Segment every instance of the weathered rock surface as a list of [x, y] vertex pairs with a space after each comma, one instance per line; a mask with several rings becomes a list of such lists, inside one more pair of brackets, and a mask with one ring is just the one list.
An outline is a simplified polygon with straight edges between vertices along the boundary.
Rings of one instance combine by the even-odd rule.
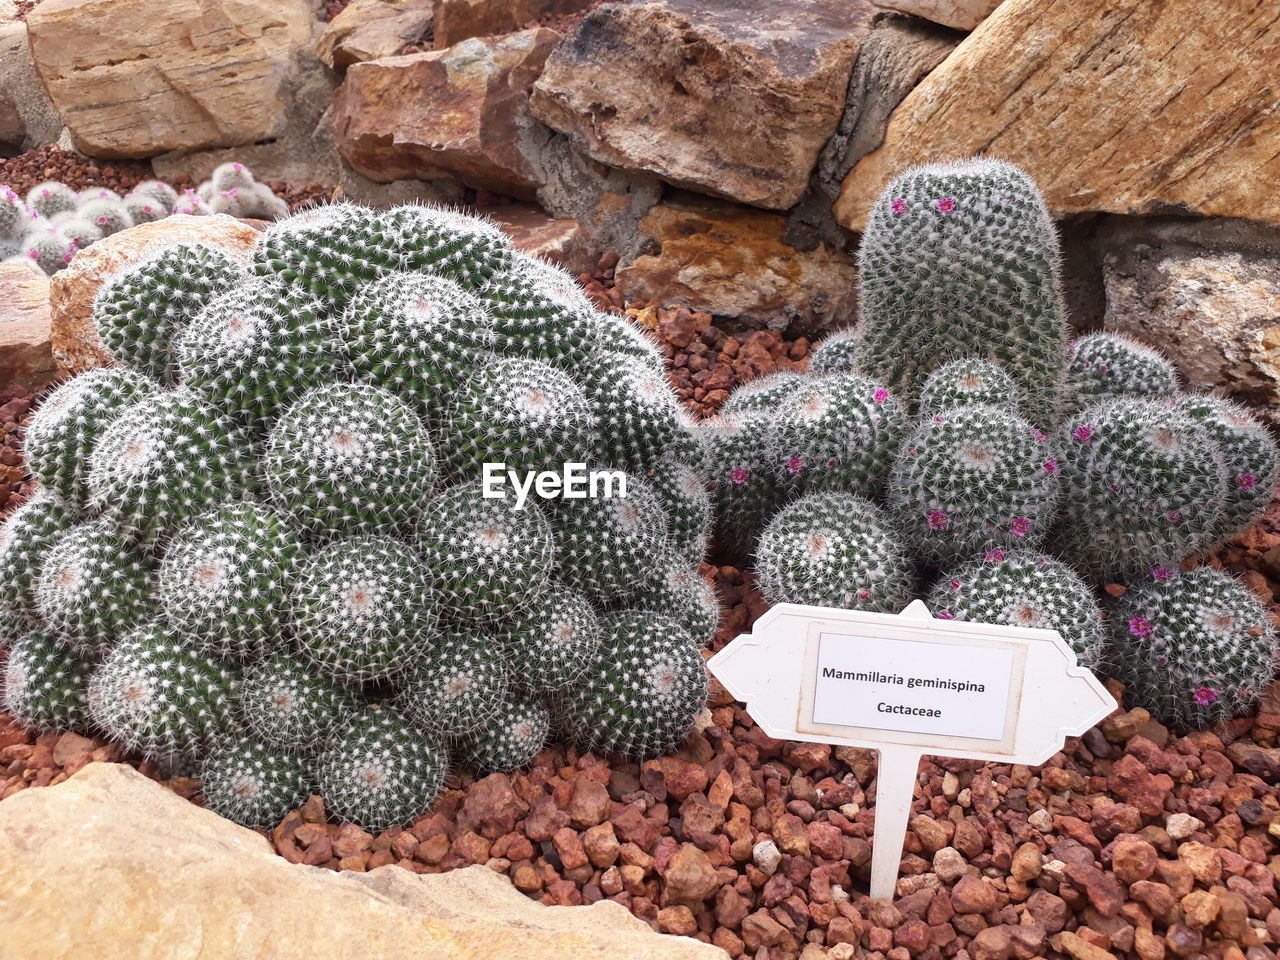
[[51, 333], [53, 357], [60, 369], [75, 373], [110, 363], [111, 356], [99, 339], [92, 322], [93, 301], [102, 282], [113, 273], [145, 257], [151, 252], [172, 244], [199, 241], [217, 246], [246, 259], [259, 234], [254, 227], [224, 215], [200, 216], [175, 215], [165, 219], [131, 228], [99, 241], [78, 253], [67, 268], [55, 274], [50, 283]]
[[593, 0], [435, 0], [434, 48], [443, 49], [470, 38], [504, 33], [520, 29], [532, 21], [578, 12], [590, 6]]
[[94, 762], [58, 786], [26, 790], [0, 803], [0, 889], [5, 890], [0, 932], [6, 960], [67, 960], [91, 955], [97, 960], [212, 960], [235, 956], [266, 960], [430, 957], [434, 960], [511, 957], [533, 960], [622, 957], [632, 960], [725, 960], [723, 950], [688, 939], [662, 936], [610, 900], [580, 908], [547, 907], [525, 898], [493, 870], [480, 866], [428, 877], [390, 865], [363, 874], [292, 865], [274, 854], [267, 839], [191, 804], [127, 766]]
[[491, 210], [492, 219], [510, 238], [517, 249], [559, 264], [572, 271], [579, 272], [588, 270], [599, 260], [578, 220], [553, 218], [534, 204], [511, 204]]
[[787, 209], [802, 197], [820, 149], [835, 129], [844, 105], [846, 87], [860, 42], [870, 30], [874, 9], [867, 0], [730, 0], [712, 5], [695, 0], [652, 0], [628, 4], [606, 4], [593, 10], [551, 56], [533, 94], [533, 112], [541, 121], [564, 133], [593, 158], [611, 166], [650, 173], [672, 184], [766, 208]]
[[56, 375], [50, 340], [49, 279], [22, 265], [0, 264], [0, 384], [16, 384], [30, 388], [37, 388], [50, 382]]
[[[0, 16], [0, 101], [8, 103], [21, 128], [8, 135], [0, 135], [0, 142], [13, 144], [28, 149], [57, 141], [64, 125], [53, 107], [36, 71], [29, 46], [27, 23]], [[8, 121], [12, 128], [15, 122], [12, 118]]]
[[1280, 230], [1239, 220], [1203, 221], [1180, 219], [1142, 221], [1119, 218], [1099, 229], [1098, 237], [1106, 295], [1105, 328], [1131, 334], [1166, 351], [1192, 387], [1221, 388], [1263, 408], [1274, 422], [1280, 424]]
[[1176, 213], [1242, 217], [1280, 224], [1280, 149], [1280, 97], [1272, 80], [1280, 51], [1280, 23], [1271, 0], [1225, 0], [1208, 18], [1198, 0], [1119, 0], [1083, 18], [1075, 0], [1013, 0], [1002, 5], [906, 98], [893, 115], [883, 145], [852, 168], [835, 210], [841, 223], [860, 231], [868, 208], [891, 178], [909, 165], [970, 154], [993, 155], [1022, 165], [1037, 181], [1055, 215], [1094, 211], [1131, 214]]
[[962, 34], [912, 17], [892, 13], [878, 16], [871, 31], [860, 46], [847, 89], [844, 108], [836, 129], [821, 151], [808, 194], [792, 211], [786, 241], [807, 249], [820, 238], [836, 244], [844, 242], [847, 234], [833, 221], [832, 208], [847, 174], [857, 161], [881, 144], [891, 115], [907, 94], [959, 44]]
[[352, 64], [397, 55], [406, 45], [420, 42], [433, 28], [433, 0], [355, 0], [328, 23], [316, 45], [316, 54], [325, 64], [336, 70], [344, 70]]
[[141, 4], [128, 0], [44, 0], [27, 18], [35, 65], [77, 149], [97, 158], [147, 157], [170, 150], [233, 146], [276, 137], [284, 131], [290, 106], [286, 95], [299, 50], [311, 47], [314, 16], [307, 0], [175, 0], [161, 4]]
[[955, 29], [969, 31], [974, 29], [998, 7], [1002, 0], [876, 0], [877, 5], [925, 19]]
[[650, 250], [616, 271], [617, 284], [629, 301], [656, 299], [665, 304], [681, 305], [757, 325], [781, 328], [794, 324], [802, 331], [814, 331], [848, 322], [855, 307], [856, 267], [850, 254], [822, 245], [804, 253], [782, 242], [787, 219], [780, 214], [734, 206], [719, 201], [691, 198], [654, 207], [638, 226], [651, 240]]
[[351, 66], [333, 104], [333, 128], [340, 152], [353, 169], [372, 180], [383, 182], [410, 177], [429, 179], [448, 174], [471, 186], [530, 200], [539, 184], [530, 157], [536, 150], [535, 141], [548, 135], [529, 115], [529, 90], [560, 36], [553, 31], [537, 28], [500, 37], [471, 39], [444, 50], [389, 58]]

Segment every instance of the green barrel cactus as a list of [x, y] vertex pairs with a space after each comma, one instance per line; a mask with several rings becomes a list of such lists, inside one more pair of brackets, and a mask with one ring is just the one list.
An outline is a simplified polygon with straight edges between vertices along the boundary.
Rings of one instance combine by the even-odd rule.
[[490, 719], [464, 739], [461, 752], [468, 761], [483, 772], [510, 772], [528, 765], [542, 749], [548, 738], [550, 727], [550, 714], [545, 704], [535, 697], [525, 694], [514, 694], [503, 701]]
[[1022, 398], [1016, 381], [997, 364], [982, 359], [966, 358], [944, 363], [933, 371], [924, 382], [917, 406], [921, 417], [929, 417], [943, 413], [951, 408], [976, 404], [1006, 407], [1015, 411], [1022, 405]]
[[0, 609], [22, 623], [35, 624], [39, 618], [36, 585], [38, 571], [48, 550], [78, 522], [78, 516], [63, 500], [47, 488], [39, 487], [33, 495], [16, 507], [0, 525]]
[[850, 373], [859, 372], [858, 361], [858, 333], [855, 327], [832, 332], [811, 350], [809, 360], [809, 371], [814, 374], [821, 375], [832, 373]]
[[42, 732], [57, 732], [85, 729], [88, 725], [88, 681], [94, 662], [83, 657], [50, 631], [36, 630], [12, 640], [0, 674], [3, 679], [0, 707], [26, 728]]
[[568, 687], [581, 677], [602, 641], [598, 613], [585, 596], [554, 581], [550, 581], [534, 594], [529, 605], [519, 613], [496, 626], [496, 637], [511, 668], [513, 682], [526, 689], [539, 693], [550, 693]]
[[779, 481], [773, 469], [772, 451], [769, 442], [770, 416], [762, 412], [748, 412], [743, 414], [717, 417], [701, 422], [697, 430], [714, 507], [713, 539], [723, 547], [741, 554], [753, 552], [761, 530], [784, 500]]
[[737, 386], [721, 406], [719, 411], [720, 415], [729, 416], [758, 411], [769, 414], [776, 413], [781, 404], [798, 389], [807, 383], [809, 379], [803, 375], [792, 371], [779, 371], [747, 381]]
[[1159, 352], [1122, 335], [1106, 333], [1097, 333], [1078, 338], [1068, 348], [1067, 387], [1072, 408], [1078, 409], [1100, 401], [1128, 397], [1160, 398], [1173, 395], [1179, 386], [1176, 368]]
[[411, 723], [428, 733], [441, 738], [468, 734], [492, 720], [507, 694], [511, 680], [510, 670], [505, 659], [494, 653], [500, 650], [493, 635], [472, 630], [446, 629], [429, 651], [415, 661], [413, 673], [401, 683], [397, 707]]
[[271, 828], [280, 822], [288, 812], [303, 803], [310, 793], [310, 773], [305, 760], [246, 738], [236, 738], [218, 744], [202, 759], [199, 776], [206, 808], [240, 825], [251, 828]]
[[246, 665], [240, 689], [239, 706], [244, 728], [256, 741], [283, 752], [311, 755], [330, 744], [340, 728], [354, 719], [360, 708], [359, 700], [350, 690], [331, 680], [313, 673], [291, 652], [281, 651]]

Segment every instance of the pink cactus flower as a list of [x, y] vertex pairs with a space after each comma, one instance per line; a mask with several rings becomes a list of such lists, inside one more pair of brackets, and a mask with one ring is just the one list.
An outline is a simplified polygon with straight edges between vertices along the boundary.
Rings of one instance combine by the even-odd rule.
[[1036, 428], [1032, 427], [1031, 432], [1034, 440], [1040, 444], [1048, 440], [1048, 435]]
[[1109, 372], [1109, 365], [1103, 363], [1099, 363], [1097, 367], [1098, 372], [1105, 374], [1105, 373]]
[[1144, 637], [1149, 635], [1152, 631], [1152, 626], [1150, 622], [1141, 616], [1135, 616], [1128, 621], [1128, 630], [1131, 635], [1135, 637]]
[[936, 208], [943, 213], [949, 213], [954, 211], [956, 207], [956, 200], [952, 197], [944, 197], [935, 202]]
[[1090, 424], [1082, 424], [1073, 429], [1071, 436], [1079, 442], [1086, 443], [1090, 441], [1093, 435], [1094, 429], [1094, 425]]
[[1176, 511], [1170, 511], [1167, 516], [1169, 521], [1173, 523], [1180, 523], [1183, 518], [1180, 512]]
[[866, 588], [862, 588], [858, 590], [858, 595], [860, 599], [864, 600], [869, 599], [870, 595], [870, 591]]
[[953, 590], [957, 590], [961, 588], [961, 582], [955, 579], [951, 579], [948, 583], [949, 588]]
[[1043, 464], [1043, 469], [1048, 473], [1055, 476], [1059, 471], [1059, 465], [1056, 458], [1049, 457]]
[[1257, 486], [1258, 482], [1258, 478], [1254, 475], [1250, 473], [1244, 473], [1237, 478], [1237, 482], [1241, 489], [1247, 490], [1251, 490]]
[[801, 473], [805, 468], [803, 457], [797, 456], [793, 456], [787, 461], [786, 466], [787, 474], [794, 475]]
[[891, 211], [894, 216], [902, 216], [907, 212], [908, 206], [906, 199], [898, 196], [891, 201]]
[[997, 563], [1002, 561], [1005, 559], [1006, 555], [1004, 551], [998, 549], [994, 549], [986, 552], [984, 559], [989, 563]]
[[942, 610], [935, 615], [936, 619], [945, 620], [954, 620], [954, 614], [949, 610]]
[[1218, 700], [1218, 695], [1216, 691], [1211, 688], [1201, 686], [1194, 692], [1193, 697], [1196, 703], [1203, 707], [1209, 706]]
[[741, 485], [747, 482], [750, 477], [750, 472], [743, 467], [737, 467], [732, 470], [730, 474], [730, 479], [734, 485]]
[[1150, 574], [1152, 578], [1159, 582], [1167, 582], [1173, 575], [1173, 570], [1166, 566], [1160, 565], [1150, 569]]
[[827, 467], [835, 467], [838, 462], [836, 458], [830, 458], [827, 462]]
[[882, 387], [875, 390], [873, 396], [874, 402], [879, 405], [884, 404], [890, 396], [889, 391]]
[[950, 517], [946, 512], [939, 509], [936, 509], [929, 512], [926, 517], [929, 528], [934, 531], [945, 531], [950, 526]]
[[1031, 519], [1026, 517], [1017, 516], [1011, 519], [1010, 528], [1010, 532], [1017, 537], [1024, 537], [1031, 531], [1033, 523]]

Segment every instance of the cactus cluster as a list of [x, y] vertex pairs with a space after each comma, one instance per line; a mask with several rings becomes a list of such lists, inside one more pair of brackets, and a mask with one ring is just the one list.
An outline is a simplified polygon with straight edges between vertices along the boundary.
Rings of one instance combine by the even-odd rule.
[[[274, 223], [243, 262], [200, 243], [164, 248], [104, 282], [93, 319], [117, 366], [85, 373], [54, 390], [34, 415], [26, 452], [41, 486], [0, 528], [0, 608], [18, 638], [8, 660], [7, 708], [35, 728], [93, 727], [139, 751], [199, 769], [208, 807], [243, 823], [268, 827], [316, 787], [336, 814], [375, 829], [409, 821], [428, 808], [454, 760], [489, 772], [528, 764], [554, 732], [637, 761], [676, 745], [702, 709], [706, 686], [699, 649], [721, 618], [718, 598], [699, 572], [712, 515], [698, 433], [677, 401], [654, 346], [623, 317], [598, 312], [567, 272], [516, 252], [491, 224], [453, 211], [408, 206], [383, 212], [338, 204]], [[540, 481], [572, 463], [606, 474], [592, 495], [548, 500]], [[224, 190], [244, 191], [243, 169], [223, 168]], [[502, 463], [503, 490], [485, 484], [485, 463]]]
[[160, 180], [144, 181], [123, 196], [102, 186], [78, 191], [63, 183], [50, 181], [34, 185], [23, 198], [0, 183], [0, 261], [26, 264], [49, 276], [64, 268], [78, 251], [121, 230], [176, 214], [198, 215], [223, 214], [239, 218], [275, 219], [289, 215], [287, 205], [266, 186], [255, 181], [251, 172], [240, 163], [225, 163], [214, 170], [210, 178], [195, 189], [180, 193]]
[[[1280, 454], [1270, 433], [1246, 408], [1219, 397], [1179, 392], [1176, 369], [1157, 351], [1119, 335], [1097, 332], [1066, 343], [1055, 229], [1030, 178], [1006, 162], [975, 160], [913, 169], [893, 181], [871, 211], [861, 247], [860, 327], [838, 332], [812, 351], [808, 375], [780, 374], [744, 384], [729, 395], [717, 418], [700, 425], [704, 467], [712, 482], [718, 544], [741, 554], [754, 553], [757, 578], [767, 600], [897, 612], [913, 597], [913, 583], [933, 584], [926, 595], [936, 617], [1055, 629], [1072, 645], [1081, 664], [1122, 675], [1140, 701], [1177, 723], [1190, 725], [1243, 711], [1266, 674], [1260, 648], [1275, 649], [1269, 626], [1261, 639], [1226, 631], [1216, 660], [1190, 649], [1200, 641], [1181, 627], [1162, 637], [1158, 652], [1102, 618], [1108, 584], [1157, 582], [1134, 593], [1168, 599], [1171, 572], [1246, 528], [1270, 505], [1280, 473]], [[1245, 589], [1233, 581], [1188, 574], [1175, 578], [1187, 605], [1244, 603]], [[1159, 697], [1166, 661], [1182, 670]]]

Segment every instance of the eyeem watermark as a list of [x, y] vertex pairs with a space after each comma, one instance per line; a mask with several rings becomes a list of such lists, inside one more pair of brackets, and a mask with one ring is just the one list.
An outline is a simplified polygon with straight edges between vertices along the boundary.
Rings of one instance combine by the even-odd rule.
[[486, 462], [483, 466], [482, 494], [485, 499], [507, 499], [507, 486], [515, 491], [515, 509], [523, 510], [531, 492], [543, 499], [627, 498], [627, 478], [625, 472], [613, 470], [588, 470], [587, 464], [575, 462], [565, 463], [560, 471], [520, 471], [508, 468], [506, 464]]

